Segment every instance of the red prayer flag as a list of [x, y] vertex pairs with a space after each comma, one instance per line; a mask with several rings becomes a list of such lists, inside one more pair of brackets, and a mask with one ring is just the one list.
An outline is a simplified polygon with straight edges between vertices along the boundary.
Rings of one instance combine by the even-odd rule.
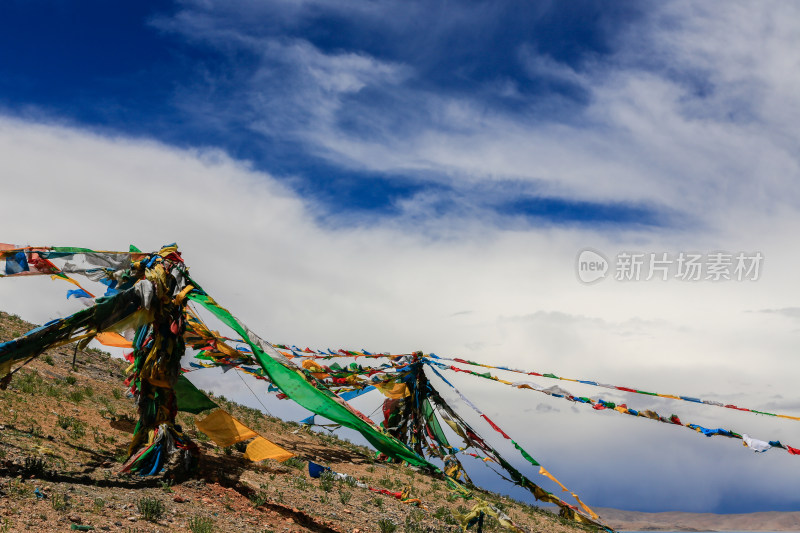
[[504, 436], [504, 438], [511, 440], [509, 436], [502, 431], [504, 430], [501, 429], [492, 421], [485, 415], [481, 415], [490, 425], [491, 427]]

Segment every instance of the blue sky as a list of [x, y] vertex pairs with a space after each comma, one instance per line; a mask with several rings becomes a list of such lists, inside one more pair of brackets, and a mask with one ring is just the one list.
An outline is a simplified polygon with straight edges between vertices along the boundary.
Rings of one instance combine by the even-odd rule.
[[[458, 127], [436, 111], [442, 100], [465, 101], [486, 116], [512, 117], [526, 124], [579, 124], [587, 119], [581, 115], [592, 95], [579, 84], [529, 67], [531, 55], [579, 72], [587, 65], [605, 61], [613, 54], [615, 37], [640, 16], [635, 2], [621, 2], [610, 8], [596, 2], [520, 4], [512, 2], [450, 2], [369, 3], [353, 8], [334, 3], [204, 3], [140, 2], [121, 6], [98, 1], [72, 5], [56, 2], [9, 2], [2, 7], [2, 46], [9, 51], [0, 61], [0, 102], [10, 114], [48, 116], [104, 131], [151, 137], [176, 146], [214, 146], [282, 179], [338, 223], [358, 223], [359, 215], [389, 217], [399, 215], [398, 202], [423, 194], [436, 195], [435, 214], [465, 208], [492, 213], [500, 224], [509, 216], [536, 224], [575, 224], [586, 223], [662, 225], [670, 221], [656, 201], [578, 201], [544, 191], [537, 180], [511, 174], [494, 176], [490, 198], [483, 187], [471, 186], [462, 169], [433, 165], [405, 165], [376, 169], [355, 160], [345, 160], [308, 139], [308, 130], [321, 120], [313, 104], [337, 106], [327, 118], [336, 132], [355, 140], [398, 139], [428, 128], [458, 133]], [[341, 75], [343, 86], [326, 87], [309, 68], [325, 73], [322, 58], [339, 58], [341, 65], [326, 73], [332, 78]], [[335, 217], [345, 206], [348, 216]]]
[[[796, 134], [800, 113], [800, 8], [787, 2], [483, 2], [186, 0], [179, 2], [32, 1], [4, 1], [0, 7], [0, 173], [3, 177], [3, 243], [151, 249], [178, 241], [194, 275], [210, 293], [266, 339], [287, 344], [408, 352], [415, 349], [663, 392], [703, 397], [800, 416], [796, 393], [798, 323], [796, 230], [800, 225], [800, 143]], [[799, 509], [791, 456], [774, 451], [756, 456], [737, 443], [710, 439], [643, 420], [577, 411], [558, 403], [462, 383], [466, 393], [588, 504], [645, 510], [730, 512]], [[761, 277], [755, 282], [621, 282], [608, 278], [588, 287], [575, 276], [576, 256], [588, 247], [612, 259], [620, 253], [761, 252], [765, 258]], [[606, 399], [675, 413], [709, 427], [727, 427], [800, 447], [800, 425], [764, 417], [647, 402], [621, 394]], [[70, 311], [60, 285], [18, 279], [0, 282], [3, 309], [40, 323]]]

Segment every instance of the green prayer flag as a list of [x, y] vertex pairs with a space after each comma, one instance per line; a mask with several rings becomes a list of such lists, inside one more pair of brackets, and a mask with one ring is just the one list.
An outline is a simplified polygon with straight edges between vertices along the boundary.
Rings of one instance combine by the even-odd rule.
[[436, 417], [429, 400], [426, 398], [423, 403], [423, 412], [425, 420], [439, 444], [449, 448], [451, 447]]
[[176, 396], [178, 411], [188, 412], [197, 414], [203, 411], [219, 407], [208, 396], [201, 391], [184, 376], [180, 375], [173, 388]]
[[528, 462], [535, 466], [540, 466], [540, 464], [534, 459], [522, 448], [513, 440], [511, 440], [512, 443], [515, 447]]
[[[262, 347], [268, 348], [264, 342], [252, 333], [229, 312], [220, 306], [209, 296], [198, 289], [190, 293], [188, 297], [202, 305], [240, 335], [253, 351], [256, 359], [274, 384], [285, 394], [300, 405], [313, 412], [360, 433], [378, 450], [392, 457], [403, 460], [412, 465], [430, 468], [437, 472], [439, 468], [418, 455], [398, 439], [383, 433], [372, 423], [362, 419], [345, 404], [337, 402], [334, 394], [326, 388], [317, 388], [306, 375], [296, 368], [283, 363], [266, 353]], [[196, 288], [200, 286], [193, 282]]]

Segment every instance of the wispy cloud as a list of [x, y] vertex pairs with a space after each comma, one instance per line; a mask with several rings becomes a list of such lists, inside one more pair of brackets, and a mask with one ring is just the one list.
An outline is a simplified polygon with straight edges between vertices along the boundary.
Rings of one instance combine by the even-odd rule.
[[[746, 217], [765, 208], [796, 208], [798, 197], [786, 188], [800, 170], [790, 131], [800, 107], [797, 85], [792, 48], [792, 7], [760, 10], [756, 18], [745, 4], [730, 4], [723, 10], [681, 2], [666, 3], [612, 32], [605, 26], [605, 49], [587, 47], [582, 54], [558, 58], [522, 34], [504, 48], [509, 57], [493, 58], [490, 50], [474, 49], [473, 69], [496, 63], [502, 67], [494, 76], [468, 72], [459, 80], [455, 63], [459, 51], [440, 43], [484, 24], [488, 27], [510, 20], [504, 7], [453, 5], [446, 24], [424, 38], [437, 42], [422, 54], [414, 48], [420, 32], [411, 29], [422, 5], [380, 1], [366, 6], [335, 6], [326, 2], [278, 3], [253, 10], [251, 3], [189, 3], [172, 19], [157, 19], [155, 24], [196, 44], [227, 51], [238, 74], [223, 97], [238, 104], [230, 107], [227, 119], [267, 138], [295, 138], [310, 155], [340, 168], [444, 184], [474, 206], [482, 191], [474, 184], [510, 180], [529, 184], [526, 193], [535, 201], [559, 201], [567, 213], [580, 211], [582, 203], [591, 202], [613, 211], [615, 202], [626, 202], [680, 214], [696, 225], [720, 229], [732, 210]], [[354, 38], [327, 39], [313, 33], [325, 26], [354, 32]], [[632, 226], [652, 219], [652, 212], [628, 212]], [[432, 75], [431, 63], [451, 72], [451, 84]], [[413, 213], [412, 202], [430, 203], [428, 195], [404, 198], [403, 207]], [[557, 210], [543, 213], [554, 222], [569, 222], [570, 218]], [[274, 17], [265, 27], [247, 22]], [[484, 206], [485, 210], [504, 215], [502, 207]], [[187, 112], [196, 107], [192, 98], [186, 99]], [[531, 15], [533, 19], [546, 17], [546, 9]], [[426, 19], [440, 20], [435, 9]], [[234, 50], [247, 51], [244, 61]], [[505, 204], [516, 197], [508, 190]], [[743, 44], [759, 41], [758, 48]]]
[[794, 319], [800, 318], [800, 307], [785, 307], [787, 308], [773, 309], [763, 309], [758, 311], [759, 313], [774, 314], [783, 316]]

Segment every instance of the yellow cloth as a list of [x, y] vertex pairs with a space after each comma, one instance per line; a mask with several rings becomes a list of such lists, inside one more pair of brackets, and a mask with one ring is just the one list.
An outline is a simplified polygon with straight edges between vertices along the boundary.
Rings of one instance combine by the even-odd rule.
[[274, 459], [278, 461], [284, 461], [295, 455], [273, 443], [241, 423], [224, 410], [218, 409], [202, 420], [196, 422], [197, 428], [204, 432], [219, 446], [226, 447], [255, 437], [253, 441], [247, 445], [244, 457], [254, 462], [266, 459]]
[[572, 495], [575, 499], [580, 505], [593, 519], [598, 520], [599, 516], [590, 508], [580, 500], [578, 496], [574, 493], [571, 493]]
[[102, 332], [98, 334], [94, 339], [106, 346], [125, 348], [132, 348], [132, 342], [126, 339], [117, 333], [109, 331], [110, 332]]
[[267, 459], [273, 459], [282, 462], [294, 456], [294, 454], [273, 443], [261, 436], [257, 436], [253, 441], [248, 444], [244, 456], [248, 460], [255, 462], [261, 461]]
[[583, 503], [575, 493], [570, 491], [545, 469], [541, 465], [540, 468], [539, 473], [547, 477], [553, 481], [561, 487], [565, 491], [570, 492], [570, 493], [584, 510], [585, 511], [596, 520], [600, 517], [593, 511], [593, 510]]
[[12, 364], [12, 360], [8, 360], [2, 363], [0, 363], [0, 378], [4, 377], [10, 373]]
[[83, 289], [77, 281], [62, 273], [58, 274], [51, 275], [51, 280], [56, 280], [60, 279], [71, 283]]
[[481, 512], [498, 520], [501, 526], [506, 529], [518, 533], [523, 533], [523, 530], [516, 526], [507, 515], [484, 500], [477, 500], [479, 501], [470, 511], [463, 515], [459, 515], [462, 531], [466, 532], [469, 522], [479, 517]]
[[196, 422], [197, 428], [207, 435], [219, 446], [226, 447], [258, 436], [256, 432], [242, 424], [222, 409], [217, 409], [202, 420]]
[[374, 386], [384, 395], [392, 399], [399, 399], [410, 396], [410, 393], [406, 384], [402, 383], [375, 383]]
[[655, 412], [651, 410], [646, 410], [644, 411], [639, 411], [639, 416], [647, 418], [658, 421], [660, 419], [659, 415]]
[[547, 477], [557, 484], [561, 487], [563, 491], [565, 491], [569, 492], [568, 489], [551, 474], [547, 471], [544, 467], [540, 466], [539, 474], [540, 474]]
[[307, 359], [302, 362], [302, 367], [307, 370], [314, 373], [322, 373], [326, 370], [319, 364], [315, 361]]

